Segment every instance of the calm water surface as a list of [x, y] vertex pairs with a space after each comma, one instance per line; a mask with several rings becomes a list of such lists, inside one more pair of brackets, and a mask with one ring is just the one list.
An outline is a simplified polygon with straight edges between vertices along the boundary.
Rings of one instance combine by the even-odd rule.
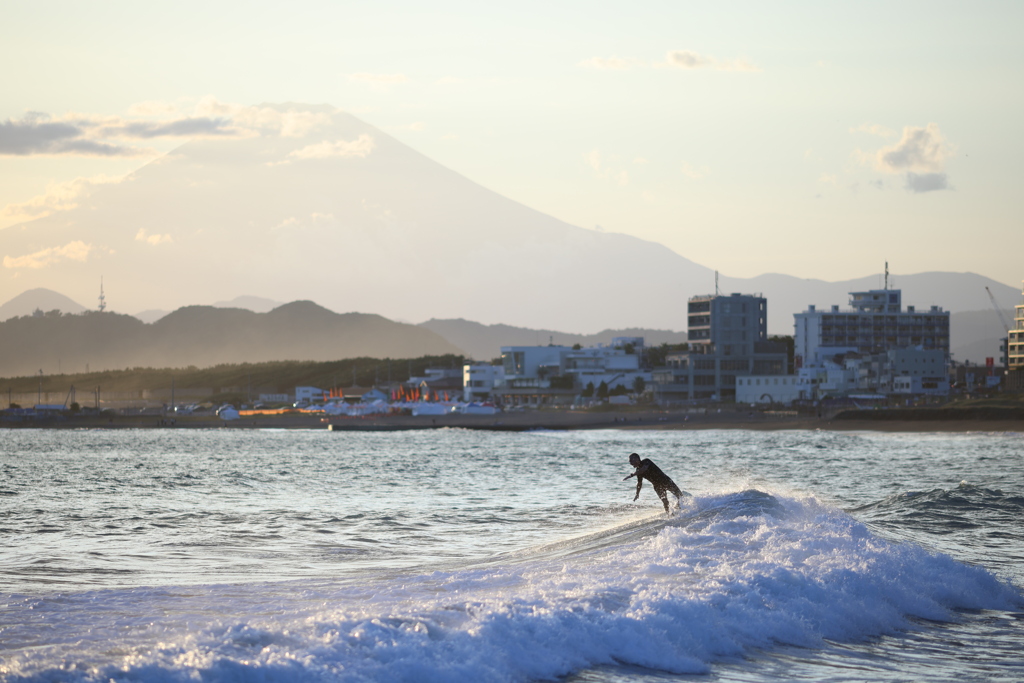
[[[886, 434], [865, 432], [633, 431], [490, 433], [463, 430], [375, 433], [308, 431], [70, 431], [0, 430], [0, 681], [582, 681], [1024, 680], [1024, 440], [1020, 434]], [[627, 457], [633, 450], [653, 459], [692, 496], [669, 518], [648, 486], [634, 504]]]

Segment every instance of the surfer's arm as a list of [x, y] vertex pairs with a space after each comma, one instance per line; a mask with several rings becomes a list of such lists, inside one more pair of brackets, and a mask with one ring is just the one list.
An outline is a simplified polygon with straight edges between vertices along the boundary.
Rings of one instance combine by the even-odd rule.
[[641, 476], [637, 476], [637, 482], [636, 493], [634, 499], [634, 503], [638, 498], [642, 487], [643, 479]]

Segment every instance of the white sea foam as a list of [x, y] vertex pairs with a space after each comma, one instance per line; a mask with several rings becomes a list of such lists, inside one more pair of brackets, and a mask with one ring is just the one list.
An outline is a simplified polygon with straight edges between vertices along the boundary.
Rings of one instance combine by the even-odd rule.
[[748, 491], [691, 499], [674, 518], [655, 517], [458, 571], [395, 576], [344, 584], [327, 581], [156, 589], [110, 590], [43, 598], [11, 598], [0, 613], [0, 635], [6, 643], [0, 673], [4, 681], [418, 681], [518, 681], [553, 678], [596, 665], [622, 663], [677, 673], [706, 673], [711, 665], [781, 644], [815, 648], [827, 640], [850, 642], [914, 627], [914, 619], [953, 620], [957, 609], [1012, 609], [1022, 604], [1018, 591], [985, 571], [911, 545], [883, 541], [851, 516], [813, 500]]

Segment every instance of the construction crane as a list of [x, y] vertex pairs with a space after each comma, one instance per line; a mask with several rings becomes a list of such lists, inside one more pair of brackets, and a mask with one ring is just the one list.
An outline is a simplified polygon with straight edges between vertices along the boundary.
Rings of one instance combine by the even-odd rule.
[[985, 287], [985, 288], [993, 307], [999, 318], [1002, 325], [1002, 330], [1007, 333], [1011, 328], [1003, 312], [999, 307], [993, 295], [988, 286]]

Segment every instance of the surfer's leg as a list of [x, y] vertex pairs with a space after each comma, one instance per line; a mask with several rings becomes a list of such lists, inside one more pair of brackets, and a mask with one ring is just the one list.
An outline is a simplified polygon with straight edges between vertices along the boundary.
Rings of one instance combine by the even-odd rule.
[[670, 509], [669, 501], [665, 490], [660, 488], [655, 490], [663, 504], [666, 513], [669, 513]]

